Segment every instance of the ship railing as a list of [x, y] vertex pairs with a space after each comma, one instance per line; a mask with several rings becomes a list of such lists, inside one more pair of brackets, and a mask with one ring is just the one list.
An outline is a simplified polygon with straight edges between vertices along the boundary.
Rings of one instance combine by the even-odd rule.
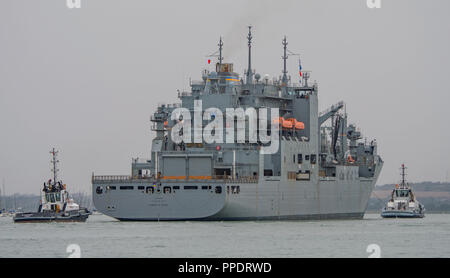
[[138, 158], [132, 158], [132, 163], [148, 163], [152, 160], [149, 158], [142, 158], [136, 157]]
[[201, 80], [191, 80], [190, 83], [191, 87], [193, 85], [204, 85], [206, 84], [205, 81]]
[[226, 175], [215, 175], [211, 176], [189, 176], [186, 180], [186, 176], [165, 176], [161, 177], [161, 180], [175, 182], [193, 182], [197, 181], [201, 182], [210, 181], [218, 182], [233, 183], [250, 183], [257, 182], [259, 178], [255, 177], [245, 177], [233, 178], [232, 176]]
[[[175, 177], [167, 177], [161, 178], [161, 180], [180, 181], [187, 182], [185, 181], [190, 181], [190, 182], [198, 180], [203, 182], [208, 180], [213, 181], [222, 181], [226, 183], [258, 183], [258, 176], [249, 176], [234, 178], [228, 175], [213, 175], [215, 176], [200, 177], [202, 178], [191, 177], [186, 180], [186, 177], [181, 178]], [[102, 175], [98, 176], [92, 176], [92, 182], [121, 182], [156, 181], [155, 177], [149, 176], [140, 176], [118, 175]]]
[[211, 177], [216, 180], [222, 180], [227, 183], [254, 183], [258, 182], [258, 177], [256, 176], [248, 176], [233, 178], [233, 176], [227, 175], [216, 175]]
[[258, 182], [258, 178], [254, 177], [244, 177], [240, 178], [232, 179], [226, 181], [226, 183], [256, 183]]
[[303, 88], [303, 84], [299, 83], [292, 83], [288, 85], [290, 86], [288, 87], [297, 88]]
[[155, 122], [159, 122], [164, 121], [165, 118], [164, 117], [159, 115], [155, 116], [156, 115], [151, 115], [150, 117], [150, 121]]
[[192, 92], [178, 92], [178, 97], [187, 96], [192, 96]]
[[98, 176], [92, 176], [92, 180], [95, 181], [129, 181], [131, 180], [131, 176], [127, 175], [102, 175]]
[[118, 183], [116, 184], [125, 183], [147, 183], [156, 182], [157, 180], [155, 177], [151, 176], [99, 176], [93, 176], [92, 179], [92, 183]]
[[166, 105], [168, 106], [166, 107], [171, 108], [177, 108], [181, 107], [181, 103], [170, 103]]

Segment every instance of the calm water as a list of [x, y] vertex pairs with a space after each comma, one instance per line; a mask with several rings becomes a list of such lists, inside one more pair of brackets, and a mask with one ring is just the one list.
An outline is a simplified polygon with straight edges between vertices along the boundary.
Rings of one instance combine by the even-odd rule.
[[367, 214], [364, 220], [327, 221], [264, 221], [228, 222], [120, 222], [103, 215], [92, 215], [86, 223], [28, 223], [14, 224], [11, 217], [0, 217], [0, 257], [66, 257], [71, 255], [65, 251], [69, 244], [76, 244], [80, 246], [81, 257], [366, 257], [370, 255], [366, 250], [369, 244], [380, 245], [381, 257], [450, 257], [450, 214], [429, 214], [423, 219], [381, 219], [377, 214]]

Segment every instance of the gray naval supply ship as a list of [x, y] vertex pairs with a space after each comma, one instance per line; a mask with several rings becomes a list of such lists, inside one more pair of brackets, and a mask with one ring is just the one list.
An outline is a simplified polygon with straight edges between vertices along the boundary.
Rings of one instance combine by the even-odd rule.
[[[161, 104], [151, 117], [152, 129], [157, 133], [152, 142], [151, 160], [132, 159], [131, 175], [118, 176], [92, 175], [93, 199], [96, 209], [107, 215], [123, 221], [150, 220], [268, 220], [291, 219], [361, 219], [364, 215], [371, 194], [383, 165], [383, 161], [377, 153], [377, 141], [363, 142], [361, 132], [352, 124], [348, 124], [343, 101], [322, 112], [318, 112], [318, 85], [307, 83], [311, 72], [301, 71], [299, 84], [294, 84], [287, 74], [287, 59], [292, 53], [287, 48], [286, 36], [282, 42], [284, 51], [282, 77], [270, 79], [267, 75], [263, 78], [252, 69], [251, 60], [252, 34], [249, 26], [248, 38], [248, 67], [243, 78], [233, 71], [233, 64], [223, 62], [222, 49], [224, 44], [220, 38], [215, 71], [203, 70], [203, 81], [190, 81], [191, 91], [178, 93], [181, 104]], [[228, 108], [257, 109], [265, 108], [278, 109], [279, 115], [266, 122], [267, 126], [275, 127], [279, 140], [272, 141], [276, 151], [271, 153], [261, 151], [270, 144], [265, 141], [250, 142], [248, 130], [244, 141], [228, 143], [199, 141], [175, 142], [171, 130], [187, 116], [172, 115], [178, 108], [184, 108], [195, 122], [195, 106], [200, 100], [204, 110], [213, 107], [224, 111]], [[201, 128], [209, 123], [200, 117]], [[239, 132], [238, 127], [233, 125], [230, 132]], [[181, 129], [178, 135], [191, 134]], [[250, 123], [244, 115], [246, 128]]]

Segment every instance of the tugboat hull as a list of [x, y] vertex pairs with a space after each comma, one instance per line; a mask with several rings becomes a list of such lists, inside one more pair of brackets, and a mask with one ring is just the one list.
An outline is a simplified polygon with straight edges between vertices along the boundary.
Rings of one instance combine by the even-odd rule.
[[410, 211], [383, 211], [380, 215], [384, 218], [422, 218], [425, 216], [423, 212], [421, 213]]
[[49, 222], [85, 222], [91, 213], [87, 210], [79, 210], [81, 211], [67, 212], [63, 213], [49, 212], [40, 212], [20, 213], [16, 214], [13, 218], [14, 222], [16, 223]]

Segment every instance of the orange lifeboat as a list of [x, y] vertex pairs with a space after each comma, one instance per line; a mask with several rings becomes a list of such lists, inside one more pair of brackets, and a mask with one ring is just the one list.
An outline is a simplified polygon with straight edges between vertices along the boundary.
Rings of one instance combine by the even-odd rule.
[[282, 127], [288, 129], [292, 129], [294, 125], [293, 121], [291, 120], [293, 119], [286, 119], [288, 120], [284, 120], [282, 123]]
[[305, 124], [302, 122], [297, 121], [295, 124], [295, 129], [305, 129]]
[[273, 120], [274, 124], [280, 124], [283, 128], [288, 129], [296, 128], [295, 129], [303, 130], [305, 127], [304, 123], [296, 120], [295, 118], [284, 119], [283, 117], [278, 117], [280, 118], [276, 119]]
[[291, 118], [287, 120], [290, 121], [295, 129], [303, 130], [305, 127], [303, 122], [298, 121], [294, 118]]
[[294, 118], [290, 118], [286, 120], [291, 122], [293, 127], [295, 127], [295, 129], [303, 130], [305, 127], [303, 122], [298, 121]]

